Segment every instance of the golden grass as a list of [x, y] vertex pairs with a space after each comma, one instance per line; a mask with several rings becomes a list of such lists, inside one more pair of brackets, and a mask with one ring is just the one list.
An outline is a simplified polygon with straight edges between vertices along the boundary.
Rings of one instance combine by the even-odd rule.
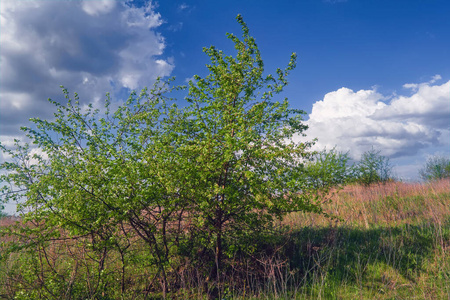
[[288, 225], [298, 228], [309, 226], [328, 226], [335, 223], [339, 226], [347, 226], [369, 228], [376, 226], [395, 226], [403, 224], [413, 224], [417, 222], [429, 222], [441, 224], [450, 214], [450, 179], [446, 179], [427, 183], [413, 183], [391, 182], [384, 184], [378, 184], [369, 186], [349, 185], [334, 193], [330, 196], [331, 202], [324, 205], [324, 211], [339, 219], [333, 220], [317, 214], [297, 212], [289, 215], [283, 220], [283, 225]]
[[[315, 233], [311, 237], [315, 242], [318, 249], [317, 256], [323, 255], [323, 261], [330, 261], [331, 268], [324, 272], [326, 279], [316, 280], [300, 288], [301, 294], [295, 294], [297, 299], [450, 299], [450, 179], [425, 183], [410, 183], [392, 182], [385, 184], [366, 186], [350, 185], [331, 195], [331, 202], [326, 204], [324, 208], [326, 212], [340, 218], [335, 221], [318, 214], [292, 213], [281, 224], [289, 225], [291, 229], [301, 231], [308, 228]], [[338, 236], [332, 244], [326, 241], [329, 235], [339, 231]], [[317, 234], [322, 235], [322, 242], [318, 239]]]

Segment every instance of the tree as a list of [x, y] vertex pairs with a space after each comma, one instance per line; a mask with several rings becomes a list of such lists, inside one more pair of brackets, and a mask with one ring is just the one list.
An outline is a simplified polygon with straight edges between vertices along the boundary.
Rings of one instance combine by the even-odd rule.
[[276, 69], [277, 76], [263, 76], [263, 62], [259, 51], [242, 18], [238, 16], [243, 32], [243, 40], [239, 40], [235, 35], [227, 35], [234, 42], [237, 53], [236, 57], [226, 56], [220, 51], [212, 47], [205, 49], [211, 60], [211, 64], [207, 66], [211, 74], [204, 78], [195, 77], [196, 83], [191, 82], [187, 99], [192, 104], [186, 109], [180, 125], [171, 132], [177, 133], [177, 139], [183, 146], [179, 155], [185, 160], [183, 164], [190, 169], [187, 185], [194, 194], [185, 196], [193, 200], [192, 214], [198, 214], [196, 226], [209, 233], [215, 247], [215, 271], [221, 270], [221, 263], [224, 250], [223, 239], [225, 235], [229, 238], [243, 232], [256, 231], [270, 225], [274, 218], [280, 218], [290, 211], [320, 211], [320, 206], [311, 200], [317, 200], [311, 195], [318, 190], [308, 189], [296, 174], [300, 174], [304, 168], [303, 161], [311, 156], [307, 151], [311, 143], [295, 143], [292, 139], [294, 133], [300, 133], [307, 128], [302, 123], [303, 111], [289, 109], [288, 100], [271, 102], [271, 99], [282, 91], [287, 82], [286, 77], [296, 64], [296, 54], [292, 55], [286, 70]]
[[[29, 237], [19, 247], [31, 248], [31, 252], [47, 255], [46, 248], [50, 241], [58, 241], [62, 234], [86, 248], [92, 261], [90, 272], [94, 281], [86, 285], [89, 289], [82, 292], [92, 297], [105, 293], [105, 280], [102, 276], [108, 257], [113, 250], [121, 254], [123, 267], [127, 264], [127, 250], [133, 235], [137, 237], [148, 247], [150, 264], [157, 266], [161, 278], [163, 291], [167, 291], [166, 267], [170, 252], [165, 231], [166, 225], [173, 220], [175, 212], [182, 210], [182, 203], [177, 201], [170, 187], [163, 184], [172, 178], [158, 179], [159, 173], [170, 156], [164, 157], [169, 132], [167, 125], [176, 108], [167, 106], [163, 93], [168, 91], [168, 85], [158, 81], [151, 91], [143, 90], [139, 96], [133, 93], [125, 104], [112, 113], [111, 100], [107, 96], [104, 113], [90, 106], [84, 112], [75, 94], [75, 101], [69, 98], [69, 93], [64, 89], [67, 106], [51, 101], [56, 106], [55, 121], [33, 119], [36, 128], [22, 128], [43, 154], [31, 154], [30, 145], [17, 143], [14, 150], [1, 147], [12, 158], [12, 162], [3, 162], [2, 167], [7, 173], [0, 178], [4, 184], [2, 198], [6, 201], [24, 199], [18, 208], [22, 213], [22, 221], [28, 226], [18, 226], [12, 234]], [[56, 274], [46, 276], [60, 284], [51, 284], [52, 288], [60, 286], [62, 290], [71, 288], [63, 284], [67, 280], [52, 266], [41, 263], [33, 269]], [[52, 290], [43, 282], [39, 289]], [[122, 279], [122, 291], [126, 281]]]
[[305, 172], [304, 173], [313, 186], [317, 188], [331, 186], [336, 186], [347, 183], [353, 178], [353, 166], [349, 164], [350, 158], [348, 153], [339, 152], [334, 148], [327, 151], [326, 149], [316, 153], [313, 157], [312, 161], [306, 164]]
[[[189, 84], [188, 105], [182, 109], [164, 95], [171, 91], [170, 82], [158, 81], [151, 90], [143, 90], [139, 95], [132, 93], [128, 101], [114, 112], [111, 111], [111, 100], [107, 97], [104, 111], [89, 106], [85, 111], [79, 106], [77, 94], [72, 101], [64, 88], [67, 106], [52, 100], [57, 109], [54, 121], [32, 119], [37, 128], [24, 128], [30, 138], [43, 154], [31, 157], [29, 146], [18, 143], [14, 149], [1, 148], [16, 161], [1, 164], [8, 173], [1, 178], [6, 183], [2, 197], [6, 201], [22, 198], [23, 220], [33, 225], [16, 229], [33, 237], [27, 246], [41, 245], [41, 249], [61, 236], [61, 229], [71, 239], [83, 243], [95, 257], [98, 282], [88, 291], [91, 298], [106, 292], [103, 275], [110, 252], [121, 253], [124, 279], [127, 264], [131, 263], [129, 247], [138, 240], [148, 249], [148, 261], [158, 269], [153, 275], [159, 278], [164, 295], [173, 282], [180, 255], [188, 255], [200, 265], [203, 258], [213, 257], [205, 264], [209, 270], [207, 276], [217, 283], [216, 289], [220, 289], [221, 276], [225, 273], [224, 259], [239, 251], [251, 251], [239, 243], [240, 239], [271, 228], [274, 221], [293, 211], [322, 212], [320, 194], [329, 187], [327, 182], [313, 187], [303, 175], [305, 162], [312, 156], [308, 150], [312, 143], [296, 143], [292, 137], [308, 128], [302, 122], [303, 111], [291, 109], [287, 100], [273, 101], [287, 84], [287, 75], [296, 66], [296, 54], [292, 55], [286, 70], [276, 69], [276, 76], [263, 75], [263, 63], [260, 52], [242, 17], [238, 15], [237, 19], [242, 28], [243, 38], [228, 34], [235, 45], [236, 57], [226, 55], [212, 46], [203, 50], [212, 60], [207, 67], [210, 73], [204, 78], [197, 76]], [[62, 276], [54, 276], [61, 281], [62, 290], [67, 290]], [[126, 282], [122, 278], [122, 293], [126, 288]]]
[[450, 178], [450, 158], [442, 156], [433, 156], [428, 158], [423, 168], [420, 169], [419, 172], [420, 177], [424, 180], [436, 180], [446, 178]]
[[8, 215], [2, 210], [4, 210], [4, 206], [0, 206], [0, 219], [6, 216]]
[[355, 175], [354, 175], [356, 182], [363, 183], [361, 184], [369, 185], [373, 183], [386, 182], [393, 179], [392, 171], [392, 167], [390, 163], [389, 158], [380, 154], [381, 150], [376, 150], [372, 148], [372, 149], [363, 153], [359, 162], [355, 166]]

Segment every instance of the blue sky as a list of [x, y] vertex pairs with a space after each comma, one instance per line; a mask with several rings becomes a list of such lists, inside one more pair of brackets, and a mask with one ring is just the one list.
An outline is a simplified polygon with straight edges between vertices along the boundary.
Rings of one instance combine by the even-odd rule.
[[[243, 15], [259, 45], [263, 53], [268, 70], [285, 64], [291, 52], [297, 52], [299, 56], [298, 70], [291, 77], [293, 95], [298, 93], [302, 95], [291, 101], [305, 101], [305, 109], [310, 111], [311, 103], [322, 98], [325, 93], [346, 86], [356, 90], [369, 88], [375, 84], [388, 93], [398, 90], [404, 83], [425, 81], [437, 74], [446, 75], [450, 74], [449, 51], [450, 41], [450, 22], [447, 16], [450, 12], [450, 3], [443, 1], [336, 1], [309, 0], [305, 1], [278, 1], [276, 5], [271, 1], [206, 1], [184, 2], [169, 1], [161, 2], [158, 9], [166, 23], [160, 27], [170, 46], [166, 54], [174, 56], [178, 66], [176, 72], [188, 76], [194, 70], [201, 72], [206, 59], [200, 50], [202, 46], [213, 44], [231, 51], [231, 44], [223, 38], [225, 32], [240, 32], [234, 18], [239, 12]], [[176, 32], [170, 31], [176, 28]]]
[[23, 137], [18, 127], [28, 124], [29, 117], [51, 118], [53, 111], [46, 99], [64, 100], [58, 85], [63, 85], [73, 92], [79, 92], [82, 102], [100, 105], [106, 92], [111, 92], [116, 101], [123, 99], [129, 90], [151, 85], [157, 76], [176, 76], [178, 83], [183, 84], [195, 74], [205, 76], [208, 59], [201, 47], [214, 45], [228, 53], [234, 53], [233, 44], [225, 36], [225, 32], [240, 33], [240, 28], [235, 20], [236, 14], [242, 14], [262, 53], [267, 73], [273, 73], [276, 67], [285, 67], [292, 52], [298, 53], [298, 66], [291, 74], [285, 94], [293, 107], [307, 111], [306, 121], [310, 126], [308, 138], [318, 138], [317, 149], [334, 147], [349, 152], [355, 159], [373, 146], [391, 159], [398, 177], [407, 180], [417, 180], [417, 171], [429, 155], [450, 155], [450, 2], [442, 0], [411, 0], [407, 1], [377, 0], [225, 1], [126, 1], [92, 0], [86, 1], [2, 0], [0, 4], [0, 136], [2, 143], [9, 145], [14, 138]]

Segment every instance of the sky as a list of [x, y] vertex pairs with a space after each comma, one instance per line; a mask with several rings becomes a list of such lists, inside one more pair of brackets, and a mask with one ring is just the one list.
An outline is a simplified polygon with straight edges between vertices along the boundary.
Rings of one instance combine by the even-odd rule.
[[72, 1], [56, 0], [0, 0], [0, 141], [10, 146], [14, 138], [23, 138], [20, 126], [30, 126], [30, 117], [51, 118], [54, 111], [47, 98], [64, 102], [59, 85], [64, 85], [71, 93], [78, 92], [82, 103], [100, 105], [109, 91], [117, 103], [127, 98], [130, 91], [150, 86], [158, 76], [176, 76], [176, 83], [184, 84], [195, 74], [205, 77], [208, 58], [202, 51], [203, 47], [214, 45], [228, 54], [234, 54], [233, 43], [225, 37], [227, 32], [240, 34], [240, 27], [235, 19], [238, 13], [242, 15], [257, 43], [264, 59], [266, 74], [273, 73], [277, 67], [285, 68], [293, 51], [298, 54], [298, 65], [288, 79], [290, 83], [282, 97], [288, 97], [291, 107], [306, 111], [305, 121], [309, 126], [307, 139], [318, 138], [315, 149], [334, 148], [348, 152], [356, 160], [362, 153], [373, 148], [390, 158], [397, 178], [417, 181], [419, 169], [430, 155], [450, 155], [450, 17], [450, 2], [445, 0], [313, 0], [283, 1], [245, 0], [213, 1], [209, 0], [187, 1], [121, 1], [99, 0]]

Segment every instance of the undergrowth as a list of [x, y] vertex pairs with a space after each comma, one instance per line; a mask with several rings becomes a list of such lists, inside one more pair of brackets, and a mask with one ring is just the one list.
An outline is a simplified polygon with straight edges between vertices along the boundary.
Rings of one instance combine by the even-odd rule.
[[[257, 236], [245, 236], [239, 241], [228, 239], [227, 242], [242, 246], [242, 251], [237, 250], [227, 257], [226, 266], [219, 282], [213, 282], [202, 270], [207, 268], [198, 259], [195, 265], [190, 257], [214, 254], [202, 252], [193, 245], [186, 249], [178, 249], [179, 255], [171, 260], [173, 265], [168, 277], [172, 287], [164, 296], [157, 280], [159, 271], [152, 266], [152, 257], [130, 239], [130, 245], [121, 245], [123, 252], [115, 251], [108, 253], [78, 247], [77, 241], [63, 240], [56, 244], [36, 245], [34, 251], [23, 249], [8, 254], [8, 242], [12, 237], [2, 236], [3, 245], [0, 249], [0, 298], [9, 299], [177, 299], [287, 299], [450, 299], [450, 180], [442, 180], [424, 184], [410, 184], [394, 182], [366, 187], [358, 186], [347, 186], [333, 195], [331, 202], [325, 205], [326, 211], [337, 218], [332, 219], [319, 215], [300, 213], [292, 213], [269, 233], [263, 232]], [[15, 222], [11, 219], [5, 218], [0, 221], [3, 228]], [[104, 264], [99, 272], [99, 262]]]

